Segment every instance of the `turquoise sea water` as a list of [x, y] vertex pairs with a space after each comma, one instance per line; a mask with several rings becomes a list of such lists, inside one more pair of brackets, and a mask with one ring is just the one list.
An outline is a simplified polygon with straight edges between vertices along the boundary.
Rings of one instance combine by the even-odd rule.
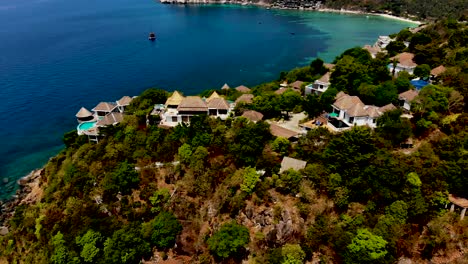
[[[10, 196], [16, 189], [16, 180], [42, 165], [62, 148], [61, 135], [77, 127], [75, 115], [82, 105], [90, 110], [100, 101], [114, 101], [125, 95], [137, 95], [147, 88], [155, 86], [170, 90], [178, 89], [187, 94], [194, 94], [206, 89], [221, 87], [226, 82], [233, 87], [242, 84], [249, 86], [277, 78], [279, 72], [309, 63], [311, 59], [319, 56], [328, 61], [347, 48], [374, 42], [377, 36], [396, 32], [411, 24], [377, 17], [280, 10], [269, 10], [252, 7], [228, 6], [185, 6], [163, 5], [151, 0], [84, 0], [78, 1], [56, 0], [0, 0], [0, 105], [0, 199]], [[158, 38], [156, 42], [148, 42], [147, 37], [149, 31], [156, 31]]]

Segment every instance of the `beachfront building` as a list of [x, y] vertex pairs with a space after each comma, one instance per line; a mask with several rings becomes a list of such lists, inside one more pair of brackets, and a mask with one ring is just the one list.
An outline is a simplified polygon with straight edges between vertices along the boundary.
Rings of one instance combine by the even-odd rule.
[[404, 71], [408, 72], [409, 74], [413, 74], [414, 70], [415, 69], [417, 65], [413, 60], [415, 55], [413, 53], [403, 52], [391, 58], [391, 61], [395, 61], [396, 62], [396, 66], [395, 67], [393, 63], [388, 64], [389, 71], [394, 75], [398, 75], [399, 72]]
[[229, 116], [232, 108], [229, 103], [215, 92], [207, 99], [203, 99], [198, 96], [189, 96], [185, 97], [175, 91], [172, 96], [167, 99], [165, 106], [166, 108], [160, 111], [161, 121], [162, 125], [173, 127], [181, 123], [189, 123], [191, 118], [196, 115], [207, 115], [220, 118], [224, 120]]
[[348, 129], [354, 126], [368, 126], [372, 128], [376, 128], [376, 121], [384, 112], [396, 109], [396, 107], [391, 104], [381, 107], [370, 105], [366, 105], [356, 96], [351, 96], [343, 92], [339, 92], [336, 97], [336, 101], [332, 105], [333, 110], [330, 114], [330, 118], [328, 125], [333, 131], [340, 131]]
[[399, 94], [400, 107], [409, 112], [411, 108], [411, 103], [418, 95], [418, 91], [416, 90], [409, 90]]
[[306, 86], [305, 89], [305, 95], [311, 94], [313, 93], [316, 95], [320, 95], [326, 91], [329, 87], [331, 83], [330, 84], [330, 79], [331, 73], [329, 72], [327, 72], [320, 78], [313, 83]]

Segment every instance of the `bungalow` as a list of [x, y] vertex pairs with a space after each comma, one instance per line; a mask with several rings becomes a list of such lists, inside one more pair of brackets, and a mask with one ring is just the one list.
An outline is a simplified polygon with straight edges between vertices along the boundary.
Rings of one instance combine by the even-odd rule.
[[308, 162], [301, 160], [288, 157], [284, 157], [281, 163], [281, 167], [279, 173], [281, 173], [289, 169], [292, 169], [298, 171], [305, 168]]
[[235, 89], [240, 92], [243, 93], [250, 93], [251, 89], [243, 85], [241, 85], [235, 88]]
[[117, 101], [116, 100], [118, 110], [122, 113], [124, 112], [126, 107], [130, 104], [133, 99], [132, 97], [128, 96], [123, 96], [122, 98]]
[[252, 110], [246, 110], [242, 115], [242, 117], [244, 117], [248, 119], [253, 122], [257, 122], [261, 120], [262, 120], [264, 115], [262, 113]]
[[88, 121], [92, 121], [94, 118], [93, 113], [90, 112], [90, 111], [83, 107], [81, 107], [81, 108], [77, 113], [76, 115], [78, 123], [86, 122]]
[[409, 111], [411, 110], [411, 103], [418, 95], [418, 91], [416, 90], [409, 90], [399, 94], [399, 97], [400, 105], [404, 110]]
[[108, 114], [101, 119], [96, 122], [96, 127], [103, 127], [111, 125], [115, 125], [123, 121], [124, 116], [123, 113], [117, 112], [113, 112]]
[[97, 106], [92, 109], [96, 116], [101, 117], [106, 115], [112, 112], [114, 112], [118, 111], [117, 106], [117, 104], [112, 102], [100, 102]]
[[207, 101], [208, 112], [210, 116], [214, 116], [219, 117], [223, 120], [226, 120], [230, 111], [230, 107], [228, 103], [225, 99], [221, 98], [214, 98], [209, 101]]
[[190, 96], [184, 97], [175, 92], [166, 102], [166, 109], [161, 111], [162, 124], [168, 126], [175, 126], [180, 123], [189, 123], [192, 116], [197, 115], [201, 115], [203, 114], [218, 117], [224, 120], [229, 116], [230, 111], [230, 107], [227, 101], [215, 92], [208, 98], [204, 100], [198, 96]]
[[439, 66], [435, 68], [430, 71], [431, 79], [433, 80], [440, 76], [440, 75], [446, 71], [446, 68], [442, 65]]
[[313, 84], [310, 84], [305, 87], [305, 95], [313, 93], [317, 95], [319, 95], [323, 93], [329, 88], [330, 84], [330, 79], [331, 73], [329, 72], [325, 73], [320, 79], [316, 80]]
[[273, 123], [270, 124], [270, 129], [271, 133], [273, 136], [285, 138], [289, 140], [289, 141], [296, 142], [298, 139], [300, 133], [285, 128]]
[[362, 48], [365, 50], [367, 50], [370, 54], [372, 58], [376, 58], [377, 54], [381, 52], [386, 52], [386, 51], [381, 49], [379, 46], [374, 46], [366, 45]]
[[384, 112], [397, 108], [391, 104], [381, 107], [370, 105], [366, 105], [361, 101], [359, 97], [355, 96], [349, 96], [343, 92], [339, 92], [336, 97], [336, 100], [333, 105], [332, 103], [333, 111], [329, 116], [333, 117], [328, 123], [329, 127], [336, 131], [341, 131], [349, 128], [355, 125], [360, 126], [366, 125], [372, 128], [376, 128], [376, 122], [377, 118], [381, 116]]
[[252, 94], [242, 94], [241, 96], [236, 99], [235, 103], [236, 105], [240, 103], [251, 104], [253, 101], [254, 95]]
[[396, 65], [395, 68], [392, 62], [388, 66], [389, 70], [392, 74], [397, 75], [399, 72], [404, 71], [408, 72], [409, 74], [413, 74], [414, 70], [415, 69], [417, 65], [413, 60], [415, 55], [412, 53], [405, 52], [397, 55], [391, 58], [392, 61], [396, 61]]

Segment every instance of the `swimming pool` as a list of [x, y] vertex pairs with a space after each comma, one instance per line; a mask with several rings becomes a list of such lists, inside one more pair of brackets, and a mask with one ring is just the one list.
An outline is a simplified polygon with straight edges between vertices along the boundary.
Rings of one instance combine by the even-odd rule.
[[93, 122], [84, 122], [78, 125], [77, 130], [78, 128], [78, 132], [85, 131], [90, 129], [94, 127], [95, 127], [96, 121], [91, 121]]
[[429, 83], [428, 81], [420, 80], [411, 80], [410, 82], [417, 90], [421, 90], [424, 87], [430, 84]]

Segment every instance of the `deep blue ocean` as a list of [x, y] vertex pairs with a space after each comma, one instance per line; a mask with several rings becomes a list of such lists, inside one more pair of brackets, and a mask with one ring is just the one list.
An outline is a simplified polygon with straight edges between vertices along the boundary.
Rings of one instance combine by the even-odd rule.
[[[154, 87], [182, 91], [186, 94], [195, 94], [206, 89], [219, 88], [226, 82], [233, 87], [242, 84], [251, 86], [277, 78], [279, 72], [309, 63], [314, 58], [318, 56], [329, 62], [347, 48], [373, 43], [378, 36], [396, 32], [412, 24], [378, 17], [311, 12], [270, 10], [253, 7], [229, 6], [186, 6], [164, 5], [151, 0], [0, 0], [0, 199], [10, 196], [17, 189], [16, 180], [46, 163], [48, 158], [59, 152], [63, 147], [61, 140], [63, 133], [76, 128], [75, 114], [81, 106], [91, 109], [100, 101], [114, 101], [125, 95], [137, 95], [147, 88]], [[149, 42], [147, 36], [150, 31], [155, 31], [158, 37], [156, 42]]]

